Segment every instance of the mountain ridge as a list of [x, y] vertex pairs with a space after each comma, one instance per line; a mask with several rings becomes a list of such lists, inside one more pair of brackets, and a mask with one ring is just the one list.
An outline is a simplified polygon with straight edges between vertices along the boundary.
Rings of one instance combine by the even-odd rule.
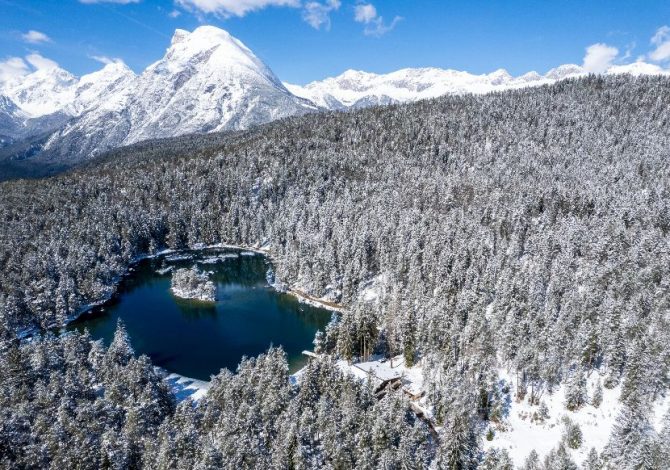
[[[305, 85], [285, 84], [292, 93], [310, 100], [320, 106], [339, 110], [354, 109], [372, 105], [382, 105], [408, 102], [439, 97], [450, 94], [481, 94], [525, 87], [551, 84], [563, 79], [579, 77], [589, 74], [584, 68], [575, 64], [564, 64], [550, 70], [543, 75], [533, 71], [515, 77], [504, 69], [499, 69], [487, 74], [477, 74], [451, 69], [443, 69], [434, 67], [414, 68], [406, 68], [384, 74], [378, 74], [350, 69], [337, 76], [311, 82]], [[629, 73], [634, 75], [645, 74], [669, 74], [670, 72], [658, 66], [642, 62], [637, 62], [632, 64], [611, 66], [605, 74]]]
[[[246, 129], [281, 118], [324, 110], [343, 111], [371, 106], [402, 103], [456, 94], [478, 94], [554, 83], [559, 80], [587, 75], [586, 70], [577, 64], [563, 64], [541, 75], [533, 71], [515, 77], [504, 69], [478, 75], [463, 71], [433, 67], [401, 69], [387, 74], [378, 74], [350, 69], [335, 77], [330, 77], [301, 86], [283, 82], [242, 42], [223, 29], [205, 25], [190, 32], [182, 29], [176, 30], [163, 57], [137, 75], [121, 61], [112, 61], [99, 70], [78, 78], [47, 59], [41, 57], [40, 67], [19, 81], [0, 83], [0, 95], [6, 96], [17, 108], [11, 113], [0, 109], [0, 172], [19, 161], [23, 171], [45, 173], [44, 167], [66, 168], [90, 159], [111, 149], [146, 140], [184, 135]], [[606, 74], [666, 74], [670, 72], [656, 65], [636, 61], [632, 64], [612, 66]]]
[[[109, 63], [101, 70], [85, 76], [78, 81], [68, 76], [57, 82], [59, 108], [52, 101], [47, 108], [34, 106], [28, 101], [31, 96], [40, 97], [49, 93], [47, 82], [34, 79], [46, 74], [44, 70], [35, 71], [25, 83], [44, 83], [46, 88], [30, 87], [31, 94], [23, 93], [25, 106], [33, 116], [46, 116], [59, 111], [70, 118], [62, 127], [37, 144], [39, 150], [30, 152], [29, 158], [23, 151], [9, 158], [28, 158], [36, 165], [64, 164], [69, 167], [111, 149], [144, 140], [198, 133], [244, 129], [280, 118], [319, 110], [310, 102], [291, 94], [268, 66], [240, 41], [222, 29], [210, 26], [200, 26], [192, 32], [177, 29], [163, 58], [148, 66], [141, 74], [136, 75], [122, 62]], [[11, 88], [9, 97], [19, 94], [18, 88]], [[63, 75], [58, 67], [54, 67], [59, 76]], [[69, 83], [69, 89], [60, 83]]]

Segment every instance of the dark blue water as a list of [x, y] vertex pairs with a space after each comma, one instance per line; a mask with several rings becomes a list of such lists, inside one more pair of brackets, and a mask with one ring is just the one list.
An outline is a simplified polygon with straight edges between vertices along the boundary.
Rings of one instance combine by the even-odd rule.
[[[243, 356], [255, 356], [267, 350], [270, 345], [281, 345], [287, 353], [292, 371], [297, 370], [305, 361], [301, 351], [313, 348], [312, 342], [317, 329], [323, 330], [332, 317], [329, 311], [298, 302], [295, 297], [278, 292], [268, 285], [266, 277], [270, 265], [263, 255], [245, 256], [234, 250], [204, 250], [185, 254], [195, 258], [177, 260], [175, 254], [139, 262], [121, 283], [117, 295], [109, 302], [92, 310], [70, 325], [68, 329], [89, 330], [92, 336], [109, 344], [119, 318], [124, 321], [136, 353], [149, 355], [156, 365], [185, 376], [205, 380], [222, 368], [235, 369]], [[217, 284], [217, 300], [214, 304], [175, 298], [170, 291], [171, 271], [160, 275], [157, 270], [172, 266], [173, 268], [192, 267], [195, 263], [201, 270], [213, 272], [211, 279]], [[202, 262], [222, 254], [237, 255], [211, 264]]]

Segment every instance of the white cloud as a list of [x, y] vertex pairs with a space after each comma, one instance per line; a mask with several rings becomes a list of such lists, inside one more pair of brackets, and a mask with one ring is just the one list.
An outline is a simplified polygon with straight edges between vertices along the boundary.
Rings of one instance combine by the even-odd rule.
[[141, 1], [139, 0], [79, 0], [80, 3], [87, 4], [107, 3], [124, 4], [138, 3]]
[[390, 24], [385, 24], [382, 16], [379, 16], [374, 5], [369, 3], [360, 3], [355, 6], [354, 13], [354, 21], [365, 24], [364, 33], [366, 35], [379, 37], [394, 29], [398, 22], [402, 20], [403, 18], [399, 16], [394, 17]]
[[626, 45], [626, 49], [623, 55], [619, 58], [619, 62], [622, 62], [626, 61], [630, 58], [631, 58], [636, 47], [636, 44], [637, 43], [633, 42]]
[[651, 39], [651, 43], [657, 46], [667, 41], [670, 37], [670, 26], [665, 25], [658, 28], [654, 35]]
[[597, 43], [586, 47], [586, 54], [583, 60], [583, 67], [587, 72], [596, 73], [600, 73], [604, 72], [613, 65], [613, 62], [616, 58], [619, 52], [617, 48], [603, 43]]
[[3, 61], [0, 61], [0, 83], [13, 82], [30, 73], [30, 69], [27, 63], [21, 57], [11, 57]]
[[377, 12], [375, 7], [371, 4], [360, 4], [356, 6], [354, 11], [355, 13], [355, 21], [363, 23], [369, 23], [377, 17]]
[[303, 14], [303, 19], [315, 29], [319, 29], [323, 26], [325, 30], [329, 30], [331, 26], [330, 15], [331, 12], [340, 8], [341, 4], [340, 0], [327, 0], [324, 4], [314, 1], [309, 1], [304, 5]]
[[47, 42], [51, 42], [51, 39], [46, 34], [39, 31], [34, 30], [30, 30], [21, 36], [24, 41], [33, 44], [35, 44]]
[[174, 9], [167, 15], [172, 18], [176, 18], [180, 16], [181, 14], [180, 10]]
[[92, 59], [102, 64], [106, 65], [116, 63], [123, 63], [123, 60], [119, 58], [111, 58], [107, 56], [91, 55], [93, 56], [88, 56]]
[[25, 57], [25, 59], [34, 69], [39, 70], [47, 70], [52, 69], [58, 67], [58, 63], [50, 59], [46, 58], [42, 56], [38, 53], [32, 53]]
[[649, 55], [650, 59], [657, 62], [661, 62], [670, 59], [670, 27], [666, 25], [659, 28], [651, 39], [651, 43], [656, 47]]
[[225, 17], [237, 16], [241, 17], [252, 11], [258, 10], [272, 6], [298, 7], [301, 5], [300, 0], [176, 0], [177, 4], [185, 8], [198, 11], [204, 13], [210, 13]]
[[18, 57], [10, 57], [0, 62], [0, 85], [5, 84], [12, 85], [17, 83], [20, 79], [37, 70], [48, 70], [59, 66], [56, 62], [42, 56], [38, 53], [31, 53], [24, 58]]

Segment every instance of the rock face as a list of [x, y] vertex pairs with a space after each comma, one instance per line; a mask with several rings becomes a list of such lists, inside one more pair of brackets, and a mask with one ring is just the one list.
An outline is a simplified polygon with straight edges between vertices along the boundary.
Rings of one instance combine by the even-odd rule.
[[214, 283], [208, 279], [208, 274], [199, 271], [196, 267], [189, 269], [179, 269], [174, 272], [171, 283], [171, 290], [174, 295], [180, 298], [211, 302], [216, 301], [216, 287]]
[[43, 134], [58, 128], [69, 119], [69, 116], [61, 112], [57, 112], [37, 117], [32, 117], [7, 96], [0, 95], [0, 149], [10, 146], [23, 139], [31, 138], [36, 135]]
[[64, 108], [64, 112], [72, 116], [79, 116], [86, 112], [105, 105], [109, 106], [116, 99], [132, 86], [137, 77], [133, 71], [122, 62], [118, 61], [107, 64], [101, 70], [82, 76], [74, 88], [73, 99]]

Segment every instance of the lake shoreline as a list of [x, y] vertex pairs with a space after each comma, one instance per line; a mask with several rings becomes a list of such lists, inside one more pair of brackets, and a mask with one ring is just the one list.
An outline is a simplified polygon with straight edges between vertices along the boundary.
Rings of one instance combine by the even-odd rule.
[[[191, 247], [177, 250], [173, 249], [164, 249], [152, 254], [147, 254], [138, 256], [132, 259], [124, 273], [114, 280], [113, 291], [108, 295], [103, 298], [85, 305], [78, 309], [76, 314], [70, 315], [62, 325], [54, 325], [47, 328], [64, 328], [83, 317], [91, 313], [90, 311], [111, 301], [118, 292], [118, 288], [122, 279], [132, 272], [132, 268], [140, 262], [147, 259], [153, 259], [161, 256], [192, 251], [199, 251], [211, 249], [226, 249], [245, 250], [266, 256], [272, 264], [274, 261], [271, 251], [263, 246], [251, 246], [237, 245], [222, 243], [207, 245], [197, 243]], [[341, 313], [345, 310], [343, 305], [314, 297], [297, 289], [289, 287], [285, 292], [275, 286], [271, 282], [270, 286], [279, 292], [285, 293], [295, 297], [301, 302], [333, 312]], [[21, 338], [28, 337], [41, 329], [36, 328], [18, 335]]]
[[[269, 284], [278, 291], [294, 296], [300, 301], [316, 307], [323, 308], [330, 311], [340, 313], [344, 311], [345, 307], [340, 304], [315, 297], [295, 288], [289, 287], [285, 292], [278, 288], [273, 284]], [[252, 251], [264, 255], [274, 264], [274, 259], [271, 252], [268, 248], [263, 248], [263, 245], [259, 246], [247, 246], [224, 244], [206, 246], [200, 249], [227, 248]]]
[[[342, 311], [339, 306], [326, 300], [317, 299], [298, 289], [287, 290], [281, 282], [275, 283], [272, 274], [276, 261], [267, 250], [257, 246], [244, 246], [224, 244], [190, 246], [180, 250], [160, 250], [155, 253], [136, 257], [118, 278], [113, 292], [102, 301], [93, 303], [82, 309], [78, 315], [70, 317], [60, 331], [78, 330], [82, 332], [88, 328], [94, 339], [104, 339], [106, 344], [109, 340], [109, 325], [116, 324], [119, 309], [128, 308], [128, 295], [143, 284], [137, 284], [138, 280], [153, 279], [148, 285], [160, 283], [158, 290], [160, 297], [155, 297], [150, 307], [133, 311], [133, 316], [122, 318], [129, 332], [135, 327], [134, 335], [143, 339], [138, 354], [150, 354], [155, 365], [170, 373], [179, 374], [187, 380], [199, 380], [205, 383], [211, 381], [209, 362], [217, 366], [210, 371], [219, 371], [219, 366], [233, 371], [239, 363], [224, 359], [219, 363], [211, 359], [192, 361], [188, 367], [164, 360], [170, 357], [172, 346], [168, 345], [161, 351], [162, 343], [156, 343], [156, 334], [146, 336], [137, 329], [138, 324], [149, 325], [158, 320], [156, 327], [169, 324], [173, 309], [169, 307], [152, 308], [165, 296], [176, 299], [169, 273], [164, 272], [168, 266], [174, 269], [205, 269], [215, 281], [235, 284], [237, 279], [245, 285], [248, 281], [250, 288], [248, 296], [250, 302], [262, 302], [268, 296], [285, 299], [274, 305], [282, 305], [311, 322], [314, 328], [295, 345], [295, 337], [302, 327], [289, 328], [288, 336], [267, 336], [254, 344], [261, 345], [283, 344], [286, 348], [292, 375], [305, 366], [301, 351], [312, 348], [316, 331], [325, 331], [327, 326], [336, 316], [335, 311]], [[199, 339], [195, 341], [181, 328], [189, 325], [170, 324], [158, 337], [171, 339], [175, 331], [185, 335], [184, 343], [190, 351], [198, 351], [213, 336], [202, 331], [197, 334]], [[247, 338], [246, 333], [235, 329], [236, 322], [230, 313], [235, 312], [233, 304], [226, 303], [225, 308], [214, 302], [216, 309], [224, 308], [226, 315], [216, 315], [216, 321], [230, 323], [221, 330], [233, 335], [231, 339], [216, 344], [237, 344], [238, 338]], [[262, 321], [248, 325], [244, 331], [263, 331], [261, 325], [272, 324]], [[230, 302], [231, 297], [222, 290], [222, 285], [217, 284], [217, 297], [221, 295], [222, 302]], [[190, 301], [186, 304], [177, 303], [180, 309], [198, 308], [200, 302]], [[262, 348], [240, 353], [251, 357], [266, 350]], [[177, 356], [183, 358], [191, 356], [197, 359], [198, 353], [185, 353], [181, 350]], [[276, 324], [268, 330], [283, 335], [280, 324]], [[227, 277], [216, 279], [220, 270], [230, 273]], [[312, 320], [312, 312], [318, 312], [318, 320]], [[147, 346], [147, 337], [154, 341], [153, 346]], [[36, 330], [35, 336], [39, 336], [45, 330]], [[257, 311], [274, 311], [267, 307]], [[257, 333], [249, 333], [249, 338], [254, 338]], [[239, 287], [234, 287], [233, 292], [239, 292]], [[239, 318], [252, 318], [245, 314]], [[228, 262], [228, 258], [233, 258], [234, 263]], [[216, 351], [222, 350], [217, 346]]]

